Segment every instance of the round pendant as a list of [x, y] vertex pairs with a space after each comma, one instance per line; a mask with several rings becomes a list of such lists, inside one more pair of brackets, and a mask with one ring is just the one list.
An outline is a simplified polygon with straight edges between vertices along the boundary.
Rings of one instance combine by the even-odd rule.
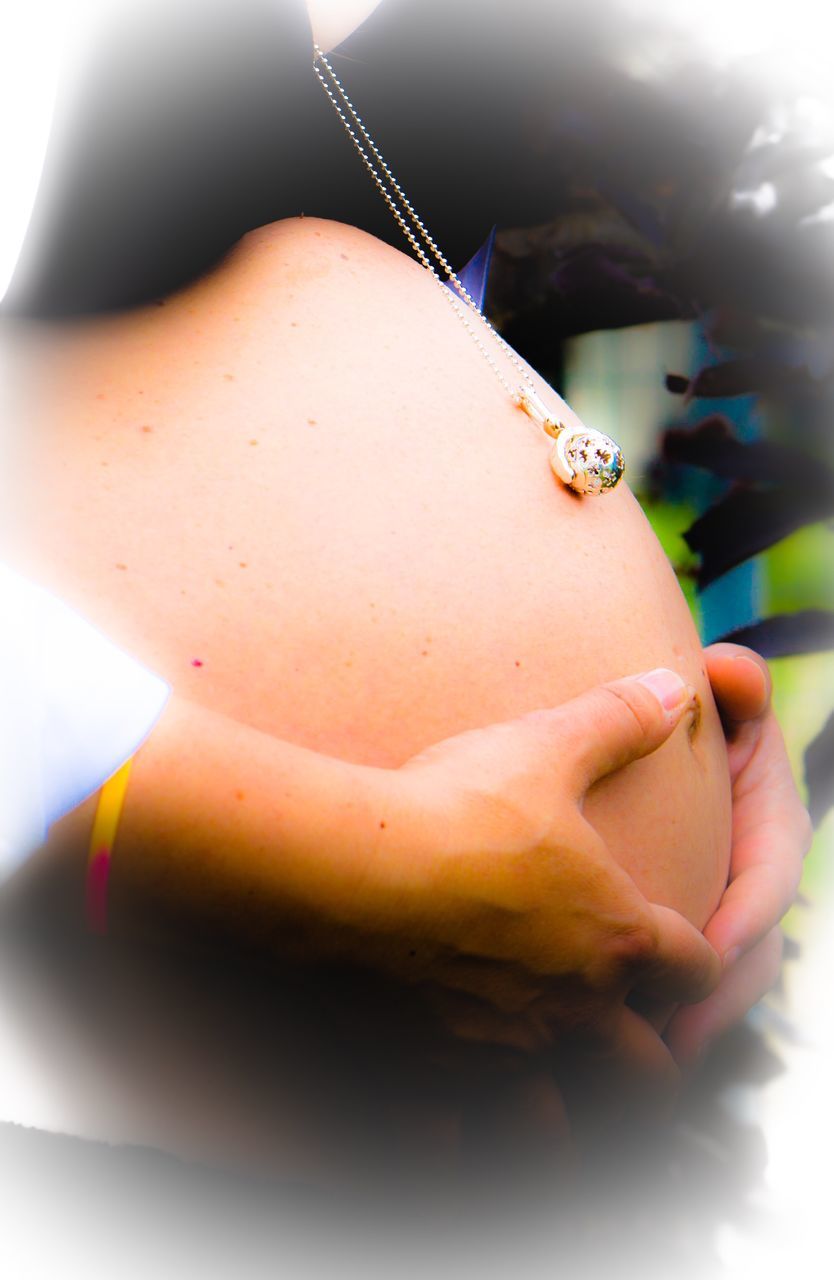
[[586, 430], [569, 435], [563, 431], [552, 449], [550, 456], [551, 467], [559, 479], [581, 494], [596, 495], [609, 491], [617, 485], [625, 469], [625, 462], [620, 448], [612, 439], [600, 432], [592, 430]]

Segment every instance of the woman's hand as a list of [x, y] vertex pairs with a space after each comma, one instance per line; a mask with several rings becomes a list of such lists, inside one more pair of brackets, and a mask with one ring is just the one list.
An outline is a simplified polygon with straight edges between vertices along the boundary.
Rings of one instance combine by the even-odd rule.
[[707, 670], [725, 727], [733, 791], [733, 833], [729, 884], [704, 933], [723, 959], [723, 975], [716, 991], [702, 1003], [678, 1011], [667, 1029], [666, 1040], [680, 1065], [691, 1065], [714, 1039], [741, 1018], [777, 981], [781, 957], [781, 935], [777, 926], [795, 898], [804, 856], [812, 843], [812, 826], [795, 786], [780, 729], [770, 706], [771, 681], [765, 662], [751, 650], [722, 642], [706, 649]]
[[675, 1072], [668, 1052], [652, 1028], [623, 1002], [634, 987], [677, 1002], [703, 999], [718, 980], [718, 957], [699, 932], [674, 911], [647, 903], [582, 814], [583, 797], [595, 781], [656, 750], [692, 711], [692, 692], [675, 673], [663, 671], [602, 686], [556, 708], [457, 736], [430, 748], [397, 771], [401, 794], [389, 832], [391, 861], [399, 862], [410, 837], [423, 867], [422, 886], [404, 913], [410, 924], [395, 942], [410, 938], [400, 971], [421, 989], [455, 1045], [468, 1044], [535, 1056], [565, 1036], [657, 1074]]

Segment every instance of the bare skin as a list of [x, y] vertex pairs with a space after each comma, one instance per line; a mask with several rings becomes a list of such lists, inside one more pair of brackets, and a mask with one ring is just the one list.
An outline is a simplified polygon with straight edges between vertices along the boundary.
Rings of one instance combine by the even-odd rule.
[[[585, 817], [647, 897], [703, 926], [721, 899], [729, 860], [729, 785], [724, 740], [691, 619], [668, 564], [627, 489], [600, 500], [578, 500], [556, 483], [547, 466], [547, 443], [507, 399], [425, 273], [405, 256], [351, 228], [298, 218], [249, 235], [215, 274], [161, 305], [125, 317], [52, 329], [32, 337], [21, 402], [29, 409], [32, 477], [26, 568], [162, 675], [189, 701], [274, 737], [359, 765], [395, 769], [444, 738], [565, 701], [597, 684], [660, 665], [674, 667], [697, 691], [702, 710], [697, 725], [675, 733], [656, 753], [595, 784], [583, 801]], [[171, 878], [157, 861], [126, 857], [113, 880], [113, 909], [132, 892], [159, 902]], [[464, 1007], [448, 1015], [476, 1037], [483, 1034]], [[517, 987], [504, 993], [510, 1004], [526, 998]]]
[[[768, 985], [774, 971], [774, 957], [778, 958], [778, 938], [772, 924], [785, 908], [793, 892], [801, 850], [808, 841], [800, 829], [803, 816], [788, 774], [782, 766], [783, 751], [779, 752], [778, 730], [762, 706], [753, 707], [738, 691], [745, 682], [737, 679], [739, 665], [731, 675], [726, 659], [722, 668], [720, 655], [716, 654], [710, 658], [710, 674], [716, 694], [722, 701], [722, 709], [727, 717], [728, 729], [732, 739], [731, 756], [736, 802], [739, 812], [736, 819], [732, 870], [733, 884], [722, 901], [721, 908], [710, 921], [708, 935], [720, 952], [726, 949], [730, 952], [728, 968], [732, 968], [718, 990], [704, 1005], [683, 1011], [677, 1015], [672, 1027], [672, 1045], [683, 1059], [692, 1054], [692, 1047], [703, 1042], [704, 1032], [714, 1034], [741, 1012]], [[293, 758], [292, 749], [286, 749], [279, 743], [270, 744], [270, 740], [263, 736], [262, 745], [258, 742], [260, 735], [243, 732], [239, 733], [235, 726], [237, 722], [226, 721], [222, 716], [212, 719], [210, 712], [203, 712], [199, 705], [183, 703], [181, 699], [179, 709], [170, 713], [162, 728], [155, 736], [153, 751], [144, 753], [139, 774], [134, 776], [133, 793], [121, 856], [122, 860], [122, 879], [116, 886], [123, 911], [130, 915], [131, 889], [136, 887], [134, 874], [132, 886], [130, 872], [124, 875], [125, 869], [140, 870], [139, 881], [147, 880], [147, 841], [150, 832], [156, 848], [170, 840], [171, 831], [177, 829], [177, 823], [171, 821], [171, 815], [183, 812], [183, 791], [177, 787], [171, 796], [170, 778], [186, 754], [192, 760], [188, 776], [195, 788], [195, 806], [190, 810], [192, 817], [187, 823], [190, 836], [189, 843], [193, 846], [199, 860], [205, 856], [205, 851], [200, 851], [199, 825], [194, 826], [194, 814], [201, 814], [209, 837], [219, 824], [234, 823], [238, 852], [241, 857], [252, 854], [249, 837], [254, 830], [257, 837], [255, 843], [256, 859], [263, 856], [256, 851], [262, 836], [257, 821], [257, 806], [252, 807], [254, 798], [251, 791], [245, 806], [247, 817], [243, 820], [240, 803], [226, 806], [229, 778], [228, 759], [220, 748], [214, 754], [217, 758], [215, 763], [203, 753], [190, 751], [190, 737], [201, 724], [201, 717], [207, 716], [206, 724], [219, 744], [238, 735], [237, 755], [241, 762], [248, 760], [255, 768], [257, 776], [266, 777], [272, 770], [272, 777], [279, 776]], [[361, 21], [374, 6], [360, 0], [354, 5], [331, 6], [321, 0], [310, 0], [309, 8], [315, 41], [327, 49], [337, 43], [350, 27]], [[448, 791], [449, 780], [457, 773], [460, 781], [465, 781], [466, 772], [454, 767], [467, 757], [465, 738], [432, 749], [427, 759], [437, 768], [422, 771], [427, 779], [433, 777], [433, 785], [422, 791], [420, 801], [410, 819], [413, 825], [436, 801], [438, 789]], [[768, 776], [773, 783], [778, 774], [782, 779], [779, 802], [771, 820], [772, 829], [781, 829], [783, 839], [779, 843], [771, 839], [766, 843], [757, 833], [756, 818], [751, 789], [761, 788], [759, 777], [768, 761]], [[82, 855], [89, 824], [89, 805], [65, 822], [56, 834], [57, 846], [69, 847]], [[330, 801], [340, 790], [336, 780], [341, 775], [336, 762], [331, 762], [336, 768], [335, 774], [328, 772], [324, 758], [319, 765], [314, 757], [309, 757], [315, 766], [311, 770], [306, 763], [302, 772], [304, 779], [315, 778], [323, 769], [327, 779], [324, 793]], [[511, 741], [519, 745], [528, 742], [533, 745], [535, 737], [530, 726], [519, 720], [511, 732], [508, 726], [502, 729], [504, 746]], [[543, 737], [537, 747], [542, 751], [543, 761], [549, 760], [548, 752], [560, 754], [571, 735], [564, 739], [564, 725], [557, 734]], [[646, 871], [651, 869], [651, 859], [644, 859], [642, 867], [644, 882], [652, 892], [660, 882], [662, 892], [670, 893], [669, 874], [675, 875], [674, 865], [669, 861], [661, 870], [667, 875], [667, 883], [664, 890], [662, 874], [653, 881]], [[208, 706], [214, 705], [214, 694], [224, 681], [203, 680], [200, 685], [188, 690], [203, 702], [206, 684], [210, 686], [209, 696], [204, 700]], [[216, 765], [218, 771], [215, 784], [210, 790], [212, 805], [207, 808], [205, 802], [205, 791], [200, 791], [200, 784]], [[623, 896], [622, 906], [625, 913], [632, 907], [638, 916], [641, 910], [628, 889], [628, 882], [624, 879], [621, 885]], [[695, 902], [694, 918], [704, 917], [695, 900], [688, 885], [678, 902], [691, 911]], [[739, 705], [734, 716], [739, 722], [759, 717], [754, 726], [743, 726], [741, 732], [732, 726], [734, 715], [726, 709], [735, 701]], [[123, 480], [130, 477], [130, 459], [123, 450], [116, 461]], [[387, 775], [384, 792], [376, 796], [375, 808], [385, 794], [386, 804], [391, 802], [390, 780], [396, 776], [389, 771], [382, 771], [379, 776]], [[495, 787], [491, 793], [493, 801], [511, 781], [499, 772], [493, 780]], [[609, 723], [596, 725], [592, 723], [584, 725], [586, 733], [595, 728], [610, 741], [611, 727]], [[182, 686], [177, 655], [174, 654], [169, 669], [178, 687]], [[736, 960], [736, 953], [746, 951], [760, 933], [764, 933], [763, 939], [739, 964]], [[561, 823], [570, 810], [572, 801], [563, 799], [559, 804], [554, 803], [555, 812], [562, 814]], [[219, 294], [230, 287], [233, 296], [235, 285], [226, 272], [225, 278], [221, 272]], [[185, 846], [181, 845], [174, 855], [183, 860], [183, 873], [187, 880], [189, 863], [185, 853]], [[244, 699], [241, 704], [254, 723], [263, 713], [262, 707], [252, 716], [252, 707]], [[64, 407], [63, 394], [67, 387], [61, 385], [61, 398], [53, 407], [58, 409], [58, 416], [52, 420], [60, 422]], [[541, 1127], [543, 1111], [540, 1097], [535, 1106], [534, 1124]], [[468, 837], [473, 834], [473, 819], [478, 815], [469, 810], [465, 830]], [[474, 752], [489, 750], [489, 731], [483, 731], [485, 735]], [[154, 816], [163, 812], [168, 816], [161, 829], [154, 829]], [[549, 1082], [545, 1080], [545, 1103], [552, 1106], [554, 1101]], [[539, 769], [536, 759], [531, 757], [528, 785]], [[356, 736], [352, 735], [349, 742], [348, 757], [353, 758], [357, 748]], [[381, 745], [379, 739], [371, 744], [368, 758], [374, 758]], [[269, 794], [262, 796], [264, 813], [272, 808]], [[583, 660], [587, 665], [587, 657], [584, 653], [574, 668], [574, 674], [581, 672]], [[692, 995], [696, 990], [699, 978], [694, 970], [691, 974]], [[478, 882], [483, 883], [485, 876], [485, 867], [479, 863]], [[677, 976], [678, 996], [683, 992], [683, 973]], [[539, 1090], [534, 1076], [529, 1094], [536, 1095]], [[40, 565], [41, 576], [49, 577], [50, 570], [47, 565]], [[369, 942], [372, 932], [365, 921], [365, 944]], [[131, 859], [131, 846], [137, 842], [138, 858]], [[357, 439], [356, 421], [351, 424], [351, 440]], [[127, 574], [126, 561], [119, 561], [119, 572]], [[94, 338], [90, 351], [92, 359], [96, 359], [95, 345], [98, 339]], [[236, 603], [239, 614], [247, 605], [238, 598]], [[73, 361], [77, 349], [71, 341], [68, 345]], [[761, 767], [753, 778], [753, 768], [758, 756]], [[605, 812], [605, 786], [600, 789], [603, 799], [600, 809]], [[287, 852], [291, 847], [286, 845], [286, 813], [282, 824]], [[608, 936], [604, 931], [600, 938], [600, 945], [607, 945]], [[796, 857], [788, 856], [788, 845], [798, 851]], [[778, 853], [777, 843], [785, 845], [784, 857]], [[144, 424], [143, 430], [146, 435], [153, 434], [149, 424]], [[351, 845], [341, 846], [341, 856], [345, 856]], [[99, 459], [109, 467], [113, 456]], [[454, 724], [456, 703], [451, 706], [451, 720]], [[220, 642], [228, 641], [228, 633], [224, 636], [221, 626]], [[97, 527], [104, 533], [106, 542], [107, 532], [94, 522], [91, 531]], [[563, 1117], [556, 1115], [556, 1129], [560, 1126]], [[400, 688], [403, 684], [401, 669], [397, 674]], [[153, 890], [155, 885], [144, 883], [144, 890]], [[682, 952], [677, 958], [683, 965], [686, 953]], [[297, 729], [298, 719], [297, 714], [290, 728]], [[286, 775], [294, 780], [300, 775], [293, 772]], [[636, 873], [639, 880], [642, 869], [638, 863]], [[593, 795], [588, 803], [591, 808], [596, 802]], [[144, 838], [145, 857], [141, 856], [141, 847]], [[680, 883], [671, 892], [680, 894]], [[182, 575], [184, 565], [181, 559], [178, 565]], [[84, 593], [83, 585], [77, 597], [79, 601]], [[531, 680], [534, 685], [537, 673], [534, 669]], [[317, 828], [313, 825], [307, 832], [307, 837]], [[54, 349], [49, 352], [50, 362], [56, 353]], [[108, 586], [105, 574], [100, 585]], [[171, 884], [169, 879], [164, 885], [170, 892]], [[71, 550], [65, 563], [72, 563]], [[141, 815], [138, 823], [132, 820], [136, 814]], [[61, 454], [60, 465], [64, 466], [66, 459]], [[388, 740], [394, 741], [388, 725]], [[274, 892], [276, 888], [274, 880], [269, 887]], [[667, 955], [663, 961], [668, 964], [672, 958]], [[232, 690], [232, 700], [240, 691]], [[211, 838], [207, 848], [217, 843]], [[222, 450], [218, 450], [218, 459], [222, 460]], [[134, 644], [134, 649], [140, 652], [140, 645]], [[679, 762], [685, 757], [678, 751]], [[400, 827], [400, 837], [403, 830], [402, 824], [394, 823]], [[688, 735], [693, 742], [698, 735]], [[420, 657], [430, 656], [421, 650]], [[635, 766], [631, 766], [628, 772], [633, 774]], [[513, 696], [518, 693], [517, 681]], [[695, 956], [693, 952], [689, 959], [694, 962]], [[225, 688], [225, 695], [228, 699], [229, 689]], [[572, 848], [571, 855], [575, 856], [576, 848]], [[666, 760], [671, 757], [666, 748]], [[283, 300], [288, 301], [285, 289]], [[200, 440], [197, 445], [202, 446], [205, 442]], [[229, 381], [235, 376], [227, 374]], [[302, 831], [307, 821], [304, 817]], [[482, 973], [478, 982], [483, 983]], [[166, 337], [162, 334], [163, 346]], [[117, 409], [117, 418], [122, 412]], [[745, 740], [740, 745], [738, 738]], [[745, 782], [746, 776], [753, 779]], [[675, 657], [679, 656], [675, 646]], [[611, 828], [618, 834], [616, 826]], [[202, 671], [203, 666], [194, 669]], [[611, 780], [605, 785], [611, 787]], [[356, 787], [355, 781], [349, 785]]]
[[723, 738], [691, 620], [668, 563], [626, 488], [600, 500], [578, 500], [556, 482], [547, 468], [545, 440], [508, 401], [424, 271], [404, 256], [354, 229], [299, 218], [250, 234], [217, 273], [171, 300], [128, 317], [55, 331], [48, 343], [49, 378], [36, 442], [30, 562], [36, 574], [191, 699], [271, 734], [350, 761], [392, 767], [449, 735], [567, 699], [599, 682], [666, 664], [696, 688], [704, 710], [696, 732], [603, 784], [588, 798], [586, 813], [646, 895], [704, 925], [726, 882], [729, 851], [729, 791]]

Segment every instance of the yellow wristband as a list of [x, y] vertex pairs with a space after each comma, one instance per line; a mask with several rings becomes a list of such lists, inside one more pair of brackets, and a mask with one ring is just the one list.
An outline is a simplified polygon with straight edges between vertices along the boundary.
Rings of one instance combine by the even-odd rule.
[[103, 934], [107, 933], [107, 907], [110, 864], [117, 830], [122, 810], [132, 762], [131, 757], [103, 785], [100, 792], [90, 841], [86, 885], [86, 912], [88, 927], [94, 933]]

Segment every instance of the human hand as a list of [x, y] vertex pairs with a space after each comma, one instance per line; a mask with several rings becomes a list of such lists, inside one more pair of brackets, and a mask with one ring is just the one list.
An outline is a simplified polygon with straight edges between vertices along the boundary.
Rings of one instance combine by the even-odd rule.
[[[652, 1074], [677, 1074], [668, 1051], [652, 1027], [624, 1002], [633, 987], [676, 1002], [704, 999], [718, 981], [718, 957], [699, 932], [675, 911], [648, 903], [581, 813], [583, 797], [597, 780], [656, 750], [692, 710], [691, 691], [677, 675], [663, 672], [668, 711], [651, 690], [656, 673], [599, 687], [563, 705], [449, 739], [418, 755], [397, 771], [403, 811], [415, 832], [415, 857], [424, 859], [424, 892], [409, 895], [411, 941], [403, 971], [420, 988], [454, 1044], [535, 1058], [565, 1036]], [[402, 841], [402, 822], [391, 838]]]
[[683, 1066], [692, 1065], [703, 1053], [709, 1043], [740, 1019], [775, 984], [780, 971], [782, 940], [778, 924], [795, 898], [804, 855], [810, 847], [813, 831], [793, 779], [781, 732], [770, 705], [771, 682], [766, 663], [752, 650], [721, 642], [705, 650], [707, 670], [725, 727], [733, 795], [732, 851], [728, 886], [704, 933], [723, 959], [723, 975], [717, 988], [705, 1001], [679, 1010], [670, 1022], [665, 1037], [676, 1060]]

